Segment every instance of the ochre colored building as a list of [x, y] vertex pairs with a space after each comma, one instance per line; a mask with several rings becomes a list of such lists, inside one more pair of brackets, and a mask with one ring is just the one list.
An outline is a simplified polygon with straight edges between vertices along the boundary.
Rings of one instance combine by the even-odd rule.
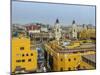
[[31, 49], [30, 43], [30, 39], [29, 38], [21, 37], [13, 37], [12, 40], [12, 72], [20, 71], [31, 72], [32, 72], [36, 71], [37, 67], [37, 52], [35, 48], [33, 48]]
[[45, 44], [46, 51], [47, 59], [49, 62], [50, 68], [51, 66], [52, 71], [64, 71], [77, 70], [86, 69], [84, 70], [89, 69], [95, 69], [95, 62], [94, 65], [87, 61], [85, 61], [83, 60], [83, 56], [88, 55], [94, 54], [95, 56], [95, 48], [90, 48], [78, 49], [80, 48], [76, 49], [75, 48], [73, 49], [65, 49], [60, 46], [59, 46], [55, 43], [47, 43], [49, 44]]

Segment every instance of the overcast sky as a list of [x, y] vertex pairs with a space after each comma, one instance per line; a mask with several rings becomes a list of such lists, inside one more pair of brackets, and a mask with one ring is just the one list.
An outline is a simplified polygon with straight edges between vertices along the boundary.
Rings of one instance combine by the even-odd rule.
[[53, 25], [54, 24], [56, 19], [58, 18], [61, 24], [64, 25], [70, 25], [72, 24], [72, 20], [75, 20], [77, 24], [91, 24], [95, 25], [95, 6], [88, 6], [76, 5], [60, 4], [41, 3], [29, 2], [21, 2], [13, 1], [12, 4], [12, 23], [17, 23], [21, 24], [34, 23], [38, 22], [40, 23], [49, 24]]

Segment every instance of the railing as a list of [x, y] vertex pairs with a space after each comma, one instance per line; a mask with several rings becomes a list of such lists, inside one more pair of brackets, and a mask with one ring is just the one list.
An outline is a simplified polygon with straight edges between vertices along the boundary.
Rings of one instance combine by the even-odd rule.
[[82, 61], [83, 61], [94, 67], [96, 67], [96, 63], [88, 59], [83, 56], [82, 57]]
[[63, 53], [67, 53], [65, 52], [70, 53], [79, 52], [83, 53], [87, 51], [95, 51], [95, 48], [85, 48], [87, 49], [83, 48], [85, 49], [68, 49], [58, 50], [58, 52]]

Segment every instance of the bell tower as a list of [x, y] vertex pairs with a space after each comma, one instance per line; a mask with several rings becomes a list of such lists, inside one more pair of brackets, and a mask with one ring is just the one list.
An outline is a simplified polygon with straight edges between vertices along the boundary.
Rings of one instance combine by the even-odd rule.
[[57, 41], [59, 45], [59, 41], [61, 37], [61, 29], [59, 21], [59, 19], [56, 19], [56, 21], [54, 27], [54, 34], [56, 41], [57, 39]]
[[73, 20], [72, 25], [72, 38], [78, 39], [77, 38], [77, 24], [76, 26], [75, 20]]

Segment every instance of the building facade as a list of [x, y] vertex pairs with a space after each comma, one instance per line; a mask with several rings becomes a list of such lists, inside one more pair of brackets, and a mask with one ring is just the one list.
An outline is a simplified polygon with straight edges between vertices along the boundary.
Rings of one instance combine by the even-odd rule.
[[84, 61], [83, 58], [84, 55], [88, 55], [95, 54], [95, 49], [91, 48], [92, 47], [85, 48], [81, 49], [83, 48], [79, 49], [80, 48], [67, 49], [63, 48], [60, 46], [56, 44], [58, 43], [54, 42], [50, 42], [52, 43], [45, 44], [46, 54], [47, 55], [45, 59], [47, 59], [48, 63], [47, 65], [49, 65], [53, 72], [54, 71], [65, 71], [78, 70], [91, 69], [95, 69], [95, 66], [94, 65], [90, 65], [89, 63]]
[[12, 40], [12, 72], [14, 72], [14, 73], [18, 71], [32, 72], [36, 71], [37, 67], [37, 54], [38, 56], [37, 51], [35, 48], [31, 49], [30, 40], [29, 38], [21, 37], [23, 38], [16, 37], [18, 38], [13, 37]]

